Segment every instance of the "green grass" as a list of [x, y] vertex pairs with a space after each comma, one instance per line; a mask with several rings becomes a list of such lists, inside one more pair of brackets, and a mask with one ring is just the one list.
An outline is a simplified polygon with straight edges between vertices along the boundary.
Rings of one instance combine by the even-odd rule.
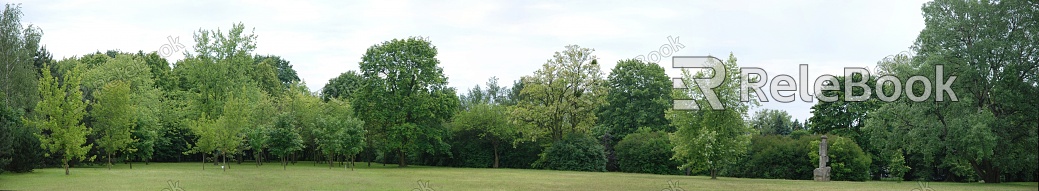
[[[234, 165], [225, 172], [209, 163], [204, 171], [201, 163], [154, 163], [147, 165], [136, 163], [131, 170], [128, 165], [119, 164], [110, 170], [101, 166], [73, 168], [67, 177], [61, 168], [38, 169], [31, 173], [0, 173], [0, 190], [160, 190], [170, 187], [168, 181], [179, 183], [179, 188], [186, 191], [208, 190], [422, 190], [419, 182], [428, 183], [428, 188], [439, 191], [450, 190], [646, 190], [659, 191], [669, 188], [669, 181], [686, 191], [697, 190], [900, 190], [909, 191], [915, 189], [922, 190], [919, 182], [890, 182], [886, 181], [860, 182], [818, 182], [798, 180], [784, 180], [721, 178], [714, 180], [701, 176], [674, 176], [624, 173], [580, 172], [540, 170], [457, 168], [415, 166], [404, 168], [388, 165], [375, 164], [368, 168], [365, 163], [358, 163], [358, 168], [353, 171], [339, 167], [331, 169], [326, 165], [315, 165], [311, 162], [303, 162], [288, 166], [287, 170], [276, 164], [266, 164], [260, 167], [250, 164]], [[991, 184], [930, 182], [925, 185], [935, 191], [976, 190], [1039, 190], [1036, 182]]]

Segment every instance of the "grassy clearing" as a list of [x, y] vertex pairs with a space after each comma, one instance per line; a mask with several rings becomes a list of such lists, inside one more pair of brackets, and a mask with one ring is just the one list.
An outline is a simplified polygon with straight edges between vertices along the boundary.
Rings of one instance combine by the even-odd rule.
[[[38, 169], [34, 172], [21, 174], [5, 173], [0, 176], [0, 190], [160, 190], [171, 187], [171, 181], [184, 191], [207, 190], [424, 190], [496, 190], [664, 190], [670, 188], [672, 183], [677, 183], [677, 187], [687, 191], [696, 190], [906, 190], [920, 189], [922, 184], [915, 182], [818, 182], [798, 180], [781, 180], [722, 178], [715, 180], [700, 176], [676, 176], [641, 174], [509, 169], [486, 169], [413, 166], [406, 168], [400, 168], [390, 165], [373, 164], [370, 168], [360, 162], [355, 171], [338, 167], [331, 169], [325, 165], [303, 162], [288, 166], [286, 170], [276, 164], [268, 164], [258, 167], [250, 164], [234, 165], [225, 172], [209, 163], [204, 171], [201, 163], [153, 163], [149, 165], [135, 164], [133, 170], [126, 165], [118, 165], [110, 170], [102, 166], [73, 168], [68, 177], [61, 168]], [[973, 190], [1039, 190], [1036, 182], [992, 184], [930, 182], [925, 187], [938, 191]]]

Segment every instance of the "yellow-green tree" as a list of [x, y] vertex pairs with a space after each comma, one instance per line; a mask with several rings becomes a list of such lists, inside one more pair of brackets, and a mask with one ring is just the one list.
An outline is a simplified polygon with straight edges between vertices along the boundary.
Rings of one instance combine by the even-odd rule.
[[[26, 123], [40, 129], [41, 133], [37, 135], [43, 147], [48, 151], [48, 155], [58, 155], [63, 156], [62, 161], [66, 176], [69, 174], [69, 163], [73, 161], [79, 161], [87, 159], [86, 155], [93, 145], [87, 144], [86, 137], [91, 131], [81, 122], [86, 114], [85, 110], [87, 103], [83, 100], [82, 91], [80, 91], [80, 73], [81, 67], [77, 64], [75, 68], [64, 76], [64, 83], [59, 83], [56, 77], [52, 76], [49, 70], [42, 70], [43, 76], [39, 82], [39, 94], [42, 100], [36, 104], [34, 117], [25, 119]], [[93, 156], [88, 159], [93, 161]]]
[[[740, 83], [740, 72], [734, 56], [730, 54], [729, 60], [722, 62], [713, 62], [709, 64], [724, 66], [722, 71], [702, 71], [692, 74], [687, 70], [683, 70], [683, 80], [689, 89], [675, 90], [674, 99], [693, 99], [699, 106], [710, 106], [709, 102], [703, 91], [715, 91], [718, 100], [725, 109], [705, 107], [699, 110], [688, 111], [668, 110], [666, 114], [672, 125], [678, 130], [669, 136], [674, 146], [675, 155], [671, 158], [678, 161], [683, 165], [679, 168], [689, 168], [694, 171], [710, 170], [711, 178], [715, 179], [719, 168], [736, 161], [737, 158], [745, 153], [750, 143], [750, 136], [751, 128], [744, 120], [745, 115], [751, 106], [757, 104], [755, 97], [751, 97], [752, 102], [741, 102], [739, 93]], [[694, 85], [692, 79], [709, 79], [715, 75], [723, 75], [719, 86], [710, 90], [701, 90]]]
[[512, 114], [516, 120], [532, 125], [526, 134], [541, 137], [547, 136], [553, 141], [561, 140], [568, 133], [585, 133], [595, 124], [596, 116], [595, 109], [606, 101], [602, 98], [606, 93], [605, 83], [600, 68], [593, 53], [594, 49], [582, 48], [577, 45], [568, 45], [564, 51], [557, 52], [538, 70], [532, 75], [522, 77], [523, 88], [520, 93], [522, 98], [517, 105], [513, 107]]

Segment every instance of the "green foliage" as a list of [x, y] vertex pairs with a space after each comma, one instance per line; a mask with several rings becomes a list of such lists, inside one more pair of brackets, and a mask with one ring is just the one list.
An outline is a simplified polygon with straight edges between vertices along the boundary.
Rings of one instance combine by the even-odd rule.
[[406, 157], [408, 152], [430, 153], [447, 151], [448, 145], [442, 141], [448, 129], [442, 126], [454, 113], [459, 104], [454, 88], [447, 87], [447, 79], [436, 56], [438, 50], [428, 41], [414, 37], [406, 39], [395, 39], [369, 48], [364, 55], [360, 64], [360, 72], [363, 77], [363, 88], [354, 93], [354, 99], [350, 100], [359, 118], [365, 121], [366, 128], [375, 135], [368, 140], [383, 140], [384, 149], [396, 152], [399, 166], [407, 166]]
[[806, 135], [795, 138], [786, 136], [774, 135], [753, 135], [747, 155], [738, 162], [733, 164], [729, 170], [732, 176], [747, 178], [785, 179], [804, 180], [811, 180], [813, 171], [817, 167], [817, 163], [813, 163], [809, 154], [811, 150], [810, 144], [812, 140], [818, 140], [820, 136], [812, 136]]
[[[740, 157], [744, 155], [750, 143], [750, 134], [752, 130], [744, 120], [744, 115], [752, 105], [757, 105], [752, 93], [751, 102], [740, 102], [739, 84], [740, 75], [735, 56], [730, 54], [729, 59], [723, 63], [714, 62], [710, 64], [720, 64], [725, 67], [724, 83], [713, 89], [724, 110], [707, 109], [710, 104], [699, 88], [690, 88], [686, 90], [675, 90], [673, 97], [685, 99], [693, 99], [704, 109], [691, 111], [678, 111], [669, 109], [666, 113], [672, 125], [678, 130], [670, 135], [671, 142], [674, 146], [675, 154], [672, 159], [681, 162], [681, 168], [689, 168], [695, 172], [710, 170], [712, 178], [716, 178], [718, 169], [734, 162]], [[713, 73], [698, 72], [694, 75], [683, 69], [683, 81], [690, 87], [695, 87], [692, 78], [708, 79]]]
[[252, 81], [252, 82], [269, 95], [277, 96], [281, 94], [292, 84], [295, 84], [298, 80], [287, 83], [279, 82], [278, 76], [278, 68], [274, 68], [273, 64], [277, 64], [278, 59], [268, 58], [268, 59], [261, 61], [254, 65], [248, 66], [246, 71], [248, 76]]
[[756, 112], [749, 121], [750, 125], [762, 135], [788, 135], [794, 130], [794, 124], [791, 120], [791, 116], [786, 111], [769, 109], [763, 109]]
[[[886, 104], [872, 114], [866, 125], [877, 137], [870, 140], [887, 150], [904, 149], [908, 156], [921, 155], [926, 168], [941, 168], [959, 175], [969, 175], [967, 179], [978, 178], [987, 183], [1034, 180], [1039, 167], [1039, 138], [1036, 133], [1039, 123], [1034, 116], [1039, 116], [1039, 102], [1034, 95], [1039, 94], [1036, 60], [1039, 28], [1039, 11], [1031, 1], [972, 1], [938, 0], [924, 4], [922, 10], [926, 26], [920, 33], [913, 48], [917, 55], [894, 62], [882, 62], [878, 67], [884, 73], [900, 76], [919, 75], [943, 83], [956, 74], [957, 78], [950, 87], [959, 100], [951, 101], [952, 97], [943, 92], [932, 92], [930, 98], [917, 103], [905, 98]], [[937, 66], [943, 66], [944, 77], [935, 76]], [[922, 87], [914, 87], [913, 93], [920, 96], [923, 92]], [[931, 179], [941, 178], [932, 173]], [[941, 96], [943, 101], [936, 101]]]
[[12, 151], [10, 160], [11, 159], [7, 165], [2, 167], [6, 171], [18, 173], [32, 172], [34, 168], [40, 167], [44, 153], [41, 147], [40, 140], [35, 136], [39, 132], [34, 128], [24, 125], [20, 119], [15, 118], [15, 123], [20, 124], [13, 126], [7, 126], [11, 129], [10, 133]]
[[269, 149], [271, 153], [282, 158], [284, 166], [288, 164], [285, 161], [288, 155], [293, 152], [301, 150], [303, 147], [303, 140], [299, 133], [296, 130], [294, 125], [290, 121], [291, 117], [286, 114], [282, 114], [278, 116], [277, 115], [275, 124], [269, 131], [268, 138], [269, 136]]
[[175, 90], [177, 82], [177, 78], [173, 77], [172, 69], [169, 62], [164, 58], [160, 56], [155, 52], [145, 54], [143, 51], [139, 51], [135, 56], [141, 58], [149, 68], [151, 72], [153, 81], [154, 81], [156, 87], [166, 91], [171, 91]]
[[903, 180], [905, 175], [911, 168], [905, 165], [906, 161], [903, 155], [903, 150], [896, 150], [892, 156], [888, 168], [890, 173], [890, 177], [891, 177], [899, 181]]
[[[851, 139], [839, 136], [828, 136], [828, 151], [829, 161], [828, 165], [832, 168], [831, 173], [831, 180], [860, 181], [864, 181], [870, 179], [869, 168], [872, 161], [870, 157]], [[811, 146], [810, 156], [813, 163], [818, 164], [819, 160], [819, 139], [809, 143]]]
[[34, 66], [34, 56], [36, 56], [37, 50], [41, 50], [39, 44], [42, 34], [40, 29], [31, 25], [23, 26], [21, 22], [22, 13], [20, 4], [5, 4], [5, 8], [0, 15], [0, 82], [0, 95], [1, 100], [12, 109], [18, 111], [28, 111], [39, 99], [39, 95], [37, 91], [38, 79], [37, 73]]
[[662, 131], [652, 131], [648, 128], [644, 127], [635, 132], [624, 137], [615, 147], [617, 154], [619, 167], [621, 171], [626, 172], [664, 174], [679, 174], [681, 171], [677, 168], [679, 164], [677, 162], [669, 159], [673, 156], [673, 147], [670, 143], [667, 133]]
[[296, 71], [292, 67], [289, 61], [284, 59], [279, 56], [271, 55], [262, 56], [257, 54], [254, 58], [256, 64], [266, 63], [271, 66], [276, 70], [276, 77], [278, 81], [286, 87], [297, 82], [301, 81], [298, 76]]
[[3, 173], [8, 165], [13, 159], [15, 157], [14, 148], [14, 132], [15, 128], [24, 128], [21, 124], [20, 117], [8, 108], [6, 103], [0, 101], [0, 173]]
[[670, 78], [664, 73], [664, 69], [655, 63], [646, 63], [634, 59], [620, 60], [610, 73], [607, 79], [608, 86], [608, 92], [605, 97], [606, 102], [599, 110], [596, 124], [606, 126], [610, 134], [618, 141], [624, 138], [627, 134], [635, 132], [639, 127], [648, 127], [655, 131], [658, 130], [673, 131], [663, 113], [672, 107], [671, 99], [672, 83]]
[[[509, 107], [502, 104], [510, 100], [507, 96], [509, 89], [499, 86], [497, 77], [492, 77], [486, 83], [486, 91], [478, 85], [473, 88], [466, 94], [460, 96], [462, 108], [454, 117], [451, 123], [452, 131], [456, 138], [467, 135], [469, 140], [478, 139], [480, 141], [462, 142], [452, 145], [465, 147], [470, 150], [462, 151], [475, 153], [454, 153], [464, 160], [463, 166], [490, 167], [499, 168], [503, 151], [511, 149], [503, 145], [508, 145], [514, 147], [523, 140], [520, 135], [521, 126], [509, 120]], [[472, 164], [482, 158], [488, 159], [482, 164]], [[478, 151], [485, 148], [489, 153]], [[457, 144], [466, 144], [464, 146]]]
[[538, 70], [533, 75], [521, 77], [523, 85], [520, 94], [522, 98], [512, 111], [515, 120], [529, 124], [525, 134], [533, 139], [543, 137], [555, 141], [562, 139], [568, 133], [587, 133], [590, 128], [595, 125], [596, 118], [594, 110], [604, 102], [603, 97], [606, 93], [605, 82], [595, 56], [592, 54], [595, 49], [583, 48], [577, 45], [568, 45], [564, 51], [557, 52]]
[[471, 106], [468, 110], [461, 111], [456, 115], [452, 124], [456, 131], [472, 131], [476, 133], [479, 138], [487, 140], [491, 145], [492, 152], [494, 158], [492, 167], [496, 168], [500, 166], [500, 154], [505, 144], [511, 145], [515, 145], [516, 142], [520, 141], [519, 136], [518, 126], [508, 121], [508, 112], [505, 106], [485, 103]]
[[555, 170], [588, 171], [605, 171], [606, 160], [603, 147], [593, 138], [585, 134], [575, 133], [570, 133], [564, 138], [555, 142], [542, 153], [539, 160], [534, 163], [534, 168], [539, 168]]
[[135, 122], [133, 116], [135, 111], [130, 102], [130, 85], [122, 81], [113, 81], [104, 85], [102, 89], [94, 93], [96, 101], [92, 103], [92, 109], [90, 113], [94, 121], [92, 125], [99, 138], [96, 140], [96, 144], [106, 152], [109, 168], [111, 168], [111, 157], [115, 154], [128, 151], [126, 150], [134, 140], [132, 134], [133, 126]]
[[364, 140], [366, 131], [363, 128], [364, 122], [354, 117], [348, 102], [341, 101], [333, 99], [323, 105], [322, 117], [318, 119], [318, 125], [313, 130], [315, 141], [320, 151], [331, 159], [338, 155], [346, 156], [351, 158], [361, 152], [364, 147]]
[[[861, 88], [852, 88], [852, 95], [846, 95], [844, 83], [847, 79], [843, 76], [836, 77], [837, 84], [837, 90], [832, 90], [822, 91], [823, 95], [834, 97], [838, 100], [831, 102], [821, 101], [811, 107], [813, 115], [809, 119], [811, 132], [819, 134], [833, 134], [851, 138], [863, 148], [872, 158], [875, 163], [871, 166], [870, 171], [874, 179], [879, 179], [882, 174], [887, 162], [886, 158], [880, 156], [883, 150], [871, 144], [870, 138], [875, 135], [865, 131], [866, 122], [869, 118], [869, 113], [876, 112], [878, 108], [885, 104], [883, 101], [879, 100], [875, 92], [876, 88], [877, 76], [872, 76], [868, 79], [863, 79], [863, 76], [856, 74], [851, 77], [853, 82], [858, 82], [865, 81], [865, 85], [870, 88], [870, 92], [864, 92], [865, 90]], [[844, 101], [847, 96], [858, 96], [872, 92], [867, 100], [863, 101]], [[903, 57], [898, 61], [906, 61], [907, 59]], [[893, 92], [889, 86], [886, 92]], [[908, 77], [903, 77], [902, 79], [908, 79]]]
[[794, 139], [799, 139], [802, 137], [807, 136], [812, 134], [807, 130], [802, 129], [800, 130], [796, 130], [791, 132], [789, 136], [790, 137]]
[[270, 138], [269, 131], [276, 121], [269, 119], [278, 112], [269, 97], [265, 96], [253, 103], [253, 107], [249, 121], [251, 122], [243, 131], [246, 146], [251, 150], [258, 165], [260, 164], [263, 157], [264, 150], [268, 147], [268, 143]]
[[327, 101], [335, 98], [348, 100], [352, 99], [353, 93], [359, 91], [362, 87], [363, 77], [355, 71], [351, 70], [343, 73], [336, 77], [329, 80], [329, 82], [322, 88], [321, 92], [321, 96], [323, 100]]
[[[42, 100], [36, 104], [34, 117], [25, 120], [26, 124], [43, 130], [38, 136], [43, 147], [48, 151], [48, 155], [60, 155], [67, 174], [70, 162], [80, 161], [87, 158], [86, 153], [92, 148], [94, 144], [87, 144], [86, 137], [90, 130], [81, 122], [85, 116], [87, 103], [82, 100], [82, 91], [80, 91], [81, 74], [81, 67], [78, 66], [64, 76], [63, 82], [59, 85], [57, 79], [51, 76], [49, 69], [43, 71], [44, 77], [40, 80], [39, 91]], [[93, 161], [93, 156], [88, 159]]]

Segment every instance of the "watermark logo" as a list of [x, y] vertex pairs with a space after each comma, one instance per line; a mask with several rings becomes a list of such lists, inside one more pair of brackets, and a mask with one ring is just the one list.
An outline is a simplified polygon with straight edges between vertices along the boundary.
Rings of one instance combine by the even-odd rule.
[[173, 54], [173, 53], [182, 51], [185, 47], [183, 44], [179, 43], [179, 36], [175, 38], [171, 36], [167, 36], [168, 43], [163, 45], [159, 48], [158, 52], [163, 58], [167, 58]]
[[928, 186], [928, 183], [924, 182], [918, 182], [918, 188], [914, 188], [910, 190], [913, 191], [936, 191], [936, 190]]
[[[813, 102], [816, 96], [821, 102], [831, 102], [838, 101], [838, 96], [826, 96], [822, 91], [836, 91], [841, 89], [839, 85], [844, 85], [844, 101], [851, 102], [867, 101], [874, 92], [880, 101], [893, 102], [904, 95], [911, 101], [920, 102], [928, 100], [932, 95], [932, 83], [936, 102], [946, 101], [946, 96], [953, 102], [959, 101], [951, 86], [956, 78], [955, 74], [946, 78], [943, 65], [935, 65], [935, 81], [924, 76], [912, 76], [905, 81], [903, 90], [903, 81], [896, 76], [886, 75], [876, 78], [876, 89], [872, 89], [867, 83], [871, 78], [869, 70], [861, 67], [845, 67], [843, 84], [833, 75], [821, 75], [809, 83], [808, 64], [800, 64], [797, 81], [792, 75], [781, 74], [769, 79], [768, 73], [763, 69], [756, 67], [740, 67], [739, 92], [740, 102], [750, 102], [750, 92], [754, 92], [759, 102], [770, 102], [769, 97], [781, 103], [787, 103], [795, 101], [796, 97], [800, 97], [802, 101], [809, 103]], [[689, 79], [702, 94], [713, 110], [725, 110], [714, 89], [725, 83], [733, 83], [727, 82], [726, 75], [727, 69], [720, 59], [710, 56], [674, 56], [672, 60], [673, 68], [684, 69], [710, 69], [713, 76], [709, 78], [699, 78]], [[700, 110], [699, 105], [692, 99], [677, 99], [673, 101], [675, 110]], [[674, 89], [687, 89], [686, 80], [679, 78], [673, 78]], [[914, 86], [922, 86], [922, 91], [917, 96]], [[768, 84], [770, 92], [767, 96], [762, 88]], [[814, 94], [809, 93], [809, 85], [814, 85]], [[858, 95], [853, 94], [856, 88], [864, 90]], [[757, 81], [752, 81], [751, 75], [756, 77]], [[857, 82], [853, 76], [861, 76]], [[884, 87], [892, 87], [888, 93]]]
[[658, 50], [649, 52], [648, 54], [636, 56], [635, 59], [643, 62], [652, 63], [659, 63], [660, 60], [671, 56], [672, 54], [677, 52], [686, 46], [680, 42], [680, 37], [676, 37], [668, 36], [668, 44], [664, 44], [660, 46]]
[[661, 190], [662, 191], [685, 191], [684, 189], [680, 187], [679, 182], [677, 181], [668, 180], [668, 187]]
[[167, 183], [168, 188], [164, 188], [160, 191], [185, 191], [184, 189], [180, 187], [179, 181], [168, 180]]
[[412, 191], [436, 191], [430, 186], [429, 182], [431, 181], [427, 180], [425, 181], [421, 180], [418, 180], [417, 183], [420, 186], [417, 188], [412, 189]]

